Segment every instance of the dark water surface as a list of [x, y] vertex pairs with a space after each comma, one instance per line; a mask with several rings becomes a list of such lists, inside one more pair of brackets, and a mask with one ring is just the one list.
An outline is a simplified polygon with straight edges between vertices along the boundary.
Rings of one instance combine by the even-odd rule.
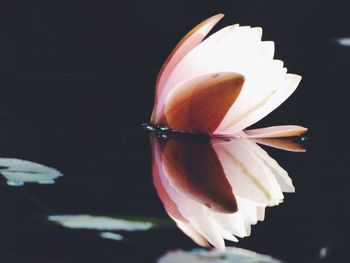
[[[263, 147], [289, 174], [296, 189], [295, 193], [286, 193], [284, 203], [266, 210], [265, 220], [252, 227], [252, 235], [237, 242], [228, 244], [269, 255], [287, 262], [346, 262], [349, 243], [345, 234], [349, 220], [349, 147], [348, 138], [350, 48], [338, 44], [335, 39], [350, 37], [349, 7], [341, 1], [322, 1], [315, 4], [281, 4], [277, 1], [264, 5], [258, 2], [233, 4], [229, 1], [215, 5], [208, 1], [199, 6], [194, 2], [190, 4], [180, 1], [170, 13], [168, 4], [154, 2], [142, 5], [135, 9], [133, 4], [73, 5], [22, 2], [15, 7], [10, 5], [1, 18], [5, 22], [0, 45], [1, 92], [0, 105], [0, 157], [27, 160], [57, 169], [64, 175], [56, 178], [53, 184], [26, 183], [22, 186], [9, 186], [5, 177], [0, 174], [0, 262], [155, 262], [162, 255], [175, 249], [190, 249], [199, 247], [180, 231], [166, 213], [153, 185], [151, 170], [151, 152], [149, 132], [141, 128], [141, 124], [148, 121], [152, 107], [155, 77], [162, 61], [175, 43], [193, 24], [214, 13], [223, 12], [226, 16], [219, 28], [232, 23], [262, 26], [264, 30], [263, 39], [276, 41], [276, 57], [284, 60], [290, 72], [304, 76], [296, 92], [279, 108], [254, 126], [259, 127], [281, 124], [299, 124], [311, 129], [305, 138], [307, 153], [293, 153], [267, 147]], [[68, 228], [52, 221], [63, 219], [52, 215], [90, 215], [98, 218], [83, 217], [85, 224], [91, 227], [91, 222], [105, 225], [107, 218], [120, 219], [135, 223], [138, 231], [82, 229]], [[147, 230], [144, 222], [152, 222], [152, 227]], [[12, 15], [16, 9], [16, 24]]]

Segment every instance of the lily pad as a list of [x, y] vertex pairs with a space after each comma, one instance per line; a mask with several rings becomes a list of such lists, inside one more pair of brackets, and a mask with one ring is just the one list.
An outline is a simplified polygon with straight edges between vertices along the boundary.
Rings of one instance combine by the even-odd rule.
[[56, 178], [63, 175], [59, 171], [53, 168], [42, 165], [34, 162], [17, 159], [11, 158], [0, 158], [0, 172], [7, 180], [7, 184], [13, 186], [20, 186], [25, 183], [54, 184]]
[[262, 255], [252, 251], [239, 248], [229, 247], [224, 251], [214, 249], [210, 250], [200, 249], [195, 249], [191, 251], [185, 251], [181, 250], [173, 251], [167, 253], [158, 260], [158, 263], [184, 263], [182, 262], [191, 263], [283, 263], [280, 261], [275, 259], [270, 256], [266, 255]]
[[85, 215], [53, 215], [48, 217], [49, 221], [55, 222], [65, 227], [75, 229], [88, 229], [106, 231], [146, 231], [165, 223], [157, 219], [145, 219], [114, 217], [101, 216]]

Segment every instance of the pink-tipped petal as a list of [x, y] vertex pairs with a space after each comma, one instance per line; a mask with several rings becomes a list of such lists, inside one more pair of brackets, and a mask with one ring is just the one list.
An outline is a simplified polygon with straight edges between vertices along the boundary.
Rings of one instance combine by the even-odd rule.
[[176, 219], [177, 221], [188, 222], [188, 220], [182, 215], [173, 199], [169, 195], [168, 191], [171, 188], [165, 179], [163, 174], [163, 181], [161, 175], [163, 172], [161, 168], [161, 164], [159, 160], [160, 156], [160, 146], [157, 142], [157, 139], [152, 136], [151, 135], [152, 152], [153, 150], [152, 159], [152, 170], [153, 182], [156, 189], [157, 193], [163, 204], [166, 211], [171, 217]]
[[152, 116], [152, 121], [155, 121], [156, 117], [154, 115], [156, 111], [158, 97], [159, 97], [163, 89], [164, 85], [172, 71], [185, 56], [204, 39], [213, 27], [223, 18], [224, 14], [218, 14], [205, 20], [199, 24], [195, 27], [183, 37], [173, 50], [165, 61], [157, 77], [156, 84], [156, 92], [155, 105]]
[[308, 129], [304, 127], [296, 125], [284, 125], [282, 126], [274, 126], [263, 128], [247, 130], [245, 132], [246, 138], [274, 138], [289, 137], [298, 136], [305, 133]]
[[[229, 34], [233, 32], [235, 28], [238, 28], [238, 25], [232, 25], [224, 28], [218, 31], [211, 35], [190, 51], [178, 64], [174, 69], [169, 76], [167, 80], [162, 88], [162, 92], [158, 95], [158, 101], [156, 109], [156, 117], [155, 121], [158, 122], [163, 110], [164, 110], [164, 105], [170, 92], [176, 89], [182, 85], [186, 82], [206, 74], [212, 74], [218, 72], [225, 72], [221, 70], [215, 70], [216, 66], [213, 69], [212, 67], [217, 64], [223, 64], [218, 62], [222, 59], [216, 57], [216, 56], [209, 51], [220, 43], [225, 39], [227, 34]], [[226, 72], [233, 72], [232, 67]]]
[[166, 190], [162, 184], [161, 178], [159, 176], [158, 170], [154, 161], [153, 162], [153, 167], [152, 172], [153, 178], [153, 182], [156, 189], [159, 197], [163, 204], [166, 211], [174, 220], [185, 223], [189, 221], [185, 218], [183, 216], [179, 210], [176, 203], [172, 200]]

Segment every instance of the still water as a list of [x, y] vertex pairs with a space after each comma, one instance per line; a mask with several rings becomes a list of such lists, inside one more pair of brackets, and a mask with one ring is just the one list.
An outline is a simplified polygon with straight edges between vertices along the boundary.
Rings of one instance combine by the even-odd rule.
[[[48, 1], [40, 3], [29, 1], [18, 4], [16, 16], [2, 8], [0, 36], [0, 262], [204, 262], [347, 262], [349, 243], [346, 235], [349, 221], [349, 126], [348, 122], [350, 50], [349, 45], [349, 7], [340, 0], [303, 2], [251, 1], [201, 1], [201, 6], [196, 1], [178, 1], [170, 7], [167, 1], [139, 1], [135, 9], [135, 1], [113, 1], [109, 4], [83, 4]], [[148, 121], [152, 110], [155, 79], [161, 64], [178, 39], [200, 20], [220, 12], [227, 14], [219, 27], [234, 23], [263, 27], [266, 40], [276, 40], [276, 57], [285, 61], [289, 71], [304, 77], [295, 93], [280, 107], [255, 125], [256, 128], [275, 125], [294, 124], [310, 128], [306, 135], [293, 141], [271, 141], [211, 140], [201, 137], [163, 136], [147, 130], [142, 124]], [[219, 250], [207, 249], [209, 243], [215, 245]], [[225, 243], [227, 252], [221, 252]]]
[[[261, 257], [248, 251], [235, 249], [242, 248], [269, 255], [285, 262], [317, 262], [326, 259], [329, 253], [338, 253], [342, 239], [340, 227], [332, 213], [342, 213], [342, 207], [327, 207], [323, 198], [323, 176], [315, 177], [310, 166], [316, 163], [305, 149], [311, 145], [306, 136], [293, 141], [262, 141], [256, 142], [251, 140], [177, 136], [166, 135], [147, 131], [140, 125], [133, 128], [88, 130], [84, 133], [73, 131], [67, 133], [60, 131], [41, 133], [9, 117], [3, 116], [1, 120], [1, 203], [1, 257], [10, 262], [137, 262], [181, 262], [278, 262], [269, 257]], [[200, 246], [209, 247], [208, 241], [220, 249], [224, 246], [224, 238], [229, 249], [225, 252], [200, 250]], [[334, 192], [333, 199], [338, 197]]]

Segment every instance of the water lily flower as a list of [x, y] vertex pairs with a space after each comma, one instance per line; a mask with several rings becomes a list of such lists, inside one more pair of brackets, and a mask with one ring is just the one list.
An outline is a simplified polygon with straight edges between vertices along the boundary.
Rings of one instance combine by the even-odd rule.
[[151, 122], [157, 125], [165, 125], [174, 130], [215, 135], [229, 135], [233, 137], [283, 137], [296, 136], [306, 132], [306, 128], [297, 125], [277, 126], [247, 131], [245, 129], [266, 116], [286, 100], [296, 89], [301, 79], [298, 75], [288, 73], [281, 60], [274, 59], [274, 41], [261, 41], [262, 31], [260, 27], [239, 26], [238, 24], [226, 27], [204, 39], [212, 28], [216, 25], [223, 15], [219, 14], [205, 20], [192, 29], [177, 45], [166, 60], [157, 77], [155, 101], [151, 118]]
[[[259, 146], [252, 139], [234, 138], [228, 141], [212, 137], [208, 142], [173, 139], [162, 140], [151, 134], [152, 153], [152, 171], [154, 184], [167, 213], [176, 223], [181, 230], [198, 244], [205, 247], [212, 245], [220, 249], [225, 249], [224, 239], [238, 242], [237, 237], [245, 237], [250, 235], [251, 225], [263, 220], [266, 206], [276, 206], [284, 200], [283, 192], [294, 192], [294, 187], [290, 178], [285, 170]], [[287, 145], [292, 151], [298, 148]], [[281, 148], [282, 143], [276, 144]]]

